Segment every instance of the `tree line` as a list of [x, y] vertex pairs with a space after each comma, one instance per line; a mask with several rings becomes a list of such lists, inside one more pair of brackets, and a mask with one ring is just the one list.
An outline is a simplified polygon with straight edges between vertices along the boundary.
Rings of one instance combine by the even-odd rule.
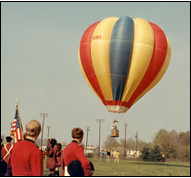
[[[145, 161], [165, 161], [165, 159], [175, 159], [183, 161], [189, 161], [190, 159], [190, 131], [182, 132], [177, 133], [175, 130], [169, 131], [168, 131], [164, 129], [160, 129], [155, 135], [152, 141], [148, 143], [140, 140], [136, 144], [136, 139], [132, 138], [127, 139], [126, 144], [126, 149], [129, 150], [135, 150], [137, 146], [137, 148], [141, 153], [140, 159], [144, 160]], [[123, 151], [125, 139], [122, 139], [118, 142], [113, 138], [109, 136], [108, 137], [104, 143], [105, 148], [108, 149], [114, 149], [121, 148]]]

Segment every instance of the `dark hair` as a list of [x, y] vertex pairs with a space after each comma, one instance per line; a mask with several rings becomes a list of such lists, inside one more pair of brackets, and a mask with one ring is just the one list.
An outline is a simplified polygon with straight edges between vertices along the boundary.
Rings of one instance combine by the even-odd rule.
[[11, 142], [12, 141], [12, 137], [8, 136], [7, 135], [6, 140], [7, 142]]
[[57, 143], [57, 146], [59, 150], [63, 147], [62, 146], [61, 143]]
[[51, 139], [50, 142], [50, 144], [54, 146], [55, 144], [56, 146], [57, 140], [55, 139]]
[[82, 129], [80, 128], [74, 128], [72, 131], [72, 138], [82, 138], [84, 133]]

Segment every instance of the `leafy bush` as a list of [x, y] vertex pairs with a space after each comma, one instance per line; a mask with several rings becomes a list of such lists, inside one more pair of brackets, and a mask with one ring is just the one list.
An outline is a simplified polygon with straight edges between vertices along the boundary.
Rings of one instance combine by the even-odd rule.
[[150, 161], [157, 162], [161, 162], [165, 161], [165, 159], [162, 155], [162, 153], [160, 147], [156, 145], [157, 146], [153, 146], [155, 147], [151, 149], [147, 146], [143, 147], [143, 149], [141, 151], [141, 159], [144, 161]]

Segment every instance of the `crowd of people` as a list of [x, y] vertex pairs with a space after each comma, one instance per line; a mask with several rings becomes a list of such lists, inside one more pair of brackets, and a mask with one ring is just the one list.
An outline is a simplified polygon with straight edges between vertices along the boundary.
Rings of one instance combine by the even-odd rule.
[[[113, 158], [114, 156], [114, 163], [119, 163], [119, 152], [117, 149], [113, 157], [112, 155]], [[111, 154], [111, 153], [108, 149], [106, 152], [106, 163], [109, 163], [110, 162]], [[104, 150], [101, 150], [100, 155], [100, 162], [103, 162], [105, 155], [104, 157], [105, 153], [104, 155]]]
[[[39, 149], [35, 142], [39, 135], [41, 131], [41, 125], [37, 120], [32, 120], [26, 124], [26, 131], [24, 135], [24, 140], [19, 141], [13, 145], [12, 143], [12, 137], [8, 136], [6, 138], [6, 143], [4, 146], [2, 142], [3, 140], [1, 137], [1, 176], [43, 176], [43, 158], [47, 156], [46, 163], [46, 168], [49, 169], [49, 176], [60, 176], [59, 172], [63, 176], [89, 176], [93, 175], [94, 169], [93, 165], [89, 159], [84, 155], [84, 148], [80, 145], [83, 139], [84, 133], [81, 128], [74, 128], [71, 133], [73, 140], [63, 150], [60, 142], [59, 144], [55, 138], [48, 139], [47, 147], [43, 151]], [[111, 152], [107, 149], [106, 156], [106, 163], [110, 163]], [[117, 150], [114, 156], [115, 160], [114, 163], [119, 163], [119, 151]], [[100, 157], [100, 161], [102, 162], [104, 158], [104, 150], [101, 150]]]
[[35, 142], [39, 135], [41, 131], [41, 125], [37, 120], [32, 120], [26, 124], [26, 131], [24, 135], [24, 140], [19, 141], [13, 145], [11, 143], [12, 139], [13, 138], [9, 136], [5, 138], [7, 143], [4, 146], [2, 142], [3, 140], [1, 137], [1, 176], [43, 176], [43, 156], [47, 156], [46, 168], [49, 169], [49, 176], [59, 176], [59, 172], [61, 172], [61, 176], [92, 176], [94, 171], [94, 167], [90, 160], [84, 155], [84, 148], [79, 144], [82, 142], [84, 134], [83, 130], [80, 128], [74, 128], [71, 134], [73, 139], [71, 143], [69, 144], [62, 150], [62, 146], [61, 143], [57, 143], [57, 139], [48, 139], [48, 143], [46, 149], [43, 151], [39, 149]]

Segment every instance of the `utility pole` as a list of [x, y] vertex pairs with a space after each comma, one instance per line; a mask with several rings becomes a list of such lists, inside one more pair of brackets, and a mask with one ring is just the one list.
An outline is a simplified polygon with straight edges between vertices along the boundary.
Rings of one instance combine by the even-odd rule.
[[138, 133], [137, 131], [135, 136], [136, 138], [136, 154], [137, 156], [137, 152], [138, 140]]
[[47, 126], [48, 130], [48, 134], [47, 139], [48, 141], [49, 135], [50, 126]]
[[87, 134], [86, 139], [86, 152], [87, 150], [88, 138], [88, 132], [90, 129], [90, 127], [86, 127]]
[[44, 122], [45, 117], [49, 115], [45, 113], [40, 113], [40, 117], [41, 115], [43, 117], [42, 126], [41, 140], [41, 150], [42, 150], [43, 136]]
[[125, 134], [124, 147], [124, 159], [125, 161], [126, 149], [126, 131], [127, 123], [124, 123], [125, 129]]
[[101, 132], [101, 122], [105, 121], [102, 119], [96, 119], [99, 124], [99, 143], [98, 154], [98, 158], [100, 158], [100, 146]]

